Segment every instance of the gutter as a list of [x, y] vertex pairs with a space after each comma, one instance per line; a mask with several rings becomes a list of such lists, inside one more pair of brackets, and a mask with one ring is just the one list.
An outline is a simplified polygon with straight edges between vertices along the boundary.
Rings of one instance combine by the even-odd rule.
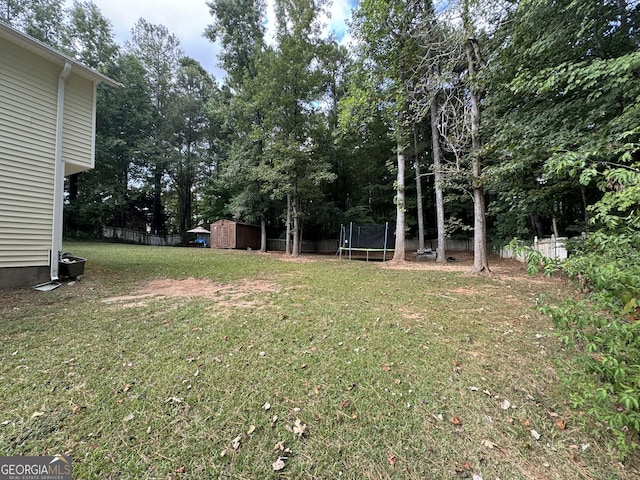
[[65, 62], [64, 67], [59, 76], [58, 81], [57, 106], [56, 131], [56, 143], [55, 152], [53, 214], [53, 224], [52, 241], [50, 253], [50, 275], [51, 281], [58, 281], [59, 259], [62, 248], [63, 218], [64, 192], [64, 170], [63, 149], [64, 115], [65, 91], [66, 79], [71, 71], [72, 67], [71, 63]]

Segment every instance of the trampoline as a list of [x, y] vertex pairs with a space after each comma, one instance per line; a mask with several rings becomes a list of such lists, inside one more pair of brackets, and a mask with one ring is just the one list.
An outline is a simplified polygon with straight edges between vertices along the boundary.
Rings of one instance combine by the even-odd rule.
[[338, 253], [341, 259], [344, 253], [351, 261], [353, 252], [362, 252], [366, 254], [366, 260], [369, 261], [371, 253], [382, 253], [382, 262], [386, 261], [387, 252], [394, 252], [395, 242], [395, 234], [389, 231], [389, 227], [388, 222], [383, 225], [359, 225], [351, 223], [348, 225], [341, 225]]

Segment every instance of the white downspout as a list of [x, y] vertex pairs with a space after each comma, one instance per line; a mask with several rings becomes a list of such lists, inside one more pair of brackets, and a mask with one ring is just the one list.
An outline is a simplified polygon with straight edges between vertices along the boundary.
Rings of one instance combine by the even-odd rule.
[[64, 67], [59, 76], [58, 80], [56, 134], [55, 158], [54, 181], [53, 216], [53, 229], [50, 259], [50, 275], [52, 281], [58, 280], [59, 258], [62, 248], [63, 218], [64, 194], [64, 177], [65, 169], [63, 157], [64, 110], [65, 96], [65, 83], [72, 67], [70, 63], [66, 62]]

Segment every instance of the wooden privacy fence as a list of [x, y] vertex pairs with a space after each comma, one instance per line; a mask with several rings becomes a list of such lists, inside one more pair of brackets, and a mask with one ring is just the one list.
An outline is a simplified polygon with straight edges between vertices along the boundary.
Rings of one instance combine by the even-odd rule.
[[103, 236], [106, 238], [115, 238], [123, 241], [142, 244], [160, 246], [171, 246], [180, 245], [182, 241], [181, 235], [175, 234], [164, 236], [154, 235], [134, 230], [128, 229], [109, 227], [103, 227]]

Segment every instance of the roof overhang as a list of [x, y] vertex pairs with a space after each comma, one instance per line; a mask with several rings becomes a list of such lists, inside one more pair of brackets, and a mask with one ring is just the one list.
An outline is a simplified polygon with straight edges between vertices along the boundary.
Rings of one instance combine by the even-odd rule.
[[58, 65], [62, 68], [67, 63], [71, 64], [74, 73], [95, 82], [101, 82], [114, 87], [122, 87], [122, 84], [101, 73], [62, 53], [34, 38], [21, 32], [5, 23], [0, 20], [0, 38], [2, 38]]

